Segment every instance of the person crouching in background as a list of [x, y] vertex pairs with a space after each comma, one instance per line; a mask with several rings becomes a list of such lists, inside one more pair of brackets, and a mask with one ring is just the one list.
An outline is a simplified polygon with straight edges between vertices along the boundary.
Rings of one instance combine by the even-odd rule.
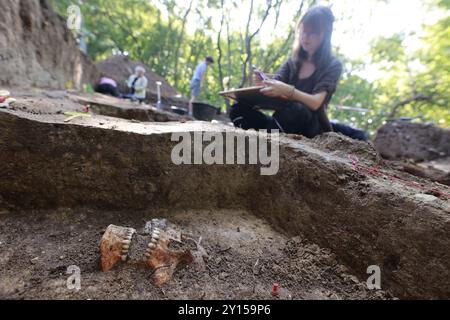
[[116, 81], [112, 79], [107, 77], [103, 74], [102, 74], [100, 78], [95, 87], [95, 91], [102, 94], [109, 95], [115, 97], [121, 97], [121, 95], [118, 90], [118, 87]]

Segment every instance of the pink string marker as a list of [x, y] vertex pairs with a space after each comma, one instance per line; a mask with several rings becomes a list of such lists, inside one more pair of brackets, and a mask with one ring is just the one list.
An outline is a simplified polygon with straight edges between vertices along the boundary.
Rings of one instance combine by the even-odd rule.
[[279, 289], [279, 285], [278, 283], [274, 283], [274, 285], [272, 291], [272, 296], [278, 296], [279, 292], [278, 293]]

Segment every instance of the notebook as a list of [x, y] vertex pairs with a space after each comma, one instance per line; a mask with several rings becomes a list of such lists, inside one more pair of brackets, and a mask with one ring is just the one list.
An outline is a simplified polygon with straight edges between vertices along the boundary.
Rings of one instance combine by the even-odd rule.
[[263, 86], [255, 86], [251, 87], [233, 90], [220, 92], [219, 94], [222, 96], [236, 101], [245, 103], [260, 107], [262, 109], [273, 110], [277, 110], [285, 105], [286, 101], [280, 98], [274, 98], [266, 96], [259, 91], [265, 87]]

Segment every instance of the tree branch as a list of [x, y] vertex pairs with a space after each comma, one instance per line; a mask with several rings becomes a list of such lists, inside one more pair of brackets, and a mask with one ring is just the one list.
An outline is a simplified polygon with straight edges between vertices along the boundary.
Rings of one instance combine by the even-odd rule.
[[181, 44], [183, 39], [184, 34], [187, 21], [189, 15], [192, 9], [193, 4], [194, 0], [191, 0], [188, 9], [186, 10], [184, 15], [182, 19], [182, 24], [180, 33], [177, 40], [177, 45], [175, 51], [176, 52], [175, 57], [174, 78], [174, 86], [177, 87], [178, 85], [179, 74], [178, 70], [180, 53]]
[[423, 95], [424, 94], [418, 94], [411, 97], [402, 101], [398, 102], [393, 105], [392, 110], [388, 117], [390, 119], [391, 119], [395, 118], [400, 108], [413, 102], [422, 101], [426, 101], [428, 102], [432, 100], [432, 97]]
[[[252, 54], [251, 43], [255, 36], [259, 33], [261, 29], [268, 17], [270, 13], [270, 11], [273, 7], [273, 1], [271, 0], [268, 1], [266, 9], [260, 24], [256, 31], [250, 34], [250, 24], [254, 6], [254, 0], [252, 0], [251, 3], [250, 11], [246, 29], [245, 45], [246, 51], [246, 58], [244, 62], [242, 75], [243, 74], [241, 83], [240, 87], [243, 87], [248, 80], [251, 73], [251, 69], [252, 67], [251, 63], [252, 59]], [[250, 81], [251, 83], [251, 76]]]
[[[264, 60], [266, 60], [264, 64], [264, 70], [267, 71], [269, 67], [272, 67], [275, 62], [283, 55], [285, 54], [287, 49], [292, 43], [293, 42], [296, 31], [296, 26], [294, 25], [290, 30], [287, 39], [284, 43], [282, 48], [279, 51], [278, 49], [276, 54], [273, 58], [269, 60], [267, 58]], [[305, 0], [301, 0], [300, 6], [296, 13], [294, 17], [294, 21], [300, 20], [299, 19], [303, 11]], [[266, 55], [266, 57], [268, 57], [271, 55]]]

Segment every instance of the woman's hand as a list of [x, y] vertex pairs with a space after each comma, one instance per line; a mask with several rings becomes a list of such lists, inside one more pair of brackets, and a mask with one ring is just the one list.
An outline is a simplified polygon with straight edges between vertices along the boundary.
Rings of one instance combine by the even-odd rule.
[[264, 82], [257, 77], [255, 77], [254, 81], [254, 85], [257, 86], [263, 86], [265, 85]]
[[290, 99], [293, 95], [295, 89], [296, 88], [292, 86], [280, 81], [276, 80], [268, 80], [264, 81], [265, 88], [261, 89], [261, 93], [262, 93], [267, 96], [275, 98], [279, 98]]

